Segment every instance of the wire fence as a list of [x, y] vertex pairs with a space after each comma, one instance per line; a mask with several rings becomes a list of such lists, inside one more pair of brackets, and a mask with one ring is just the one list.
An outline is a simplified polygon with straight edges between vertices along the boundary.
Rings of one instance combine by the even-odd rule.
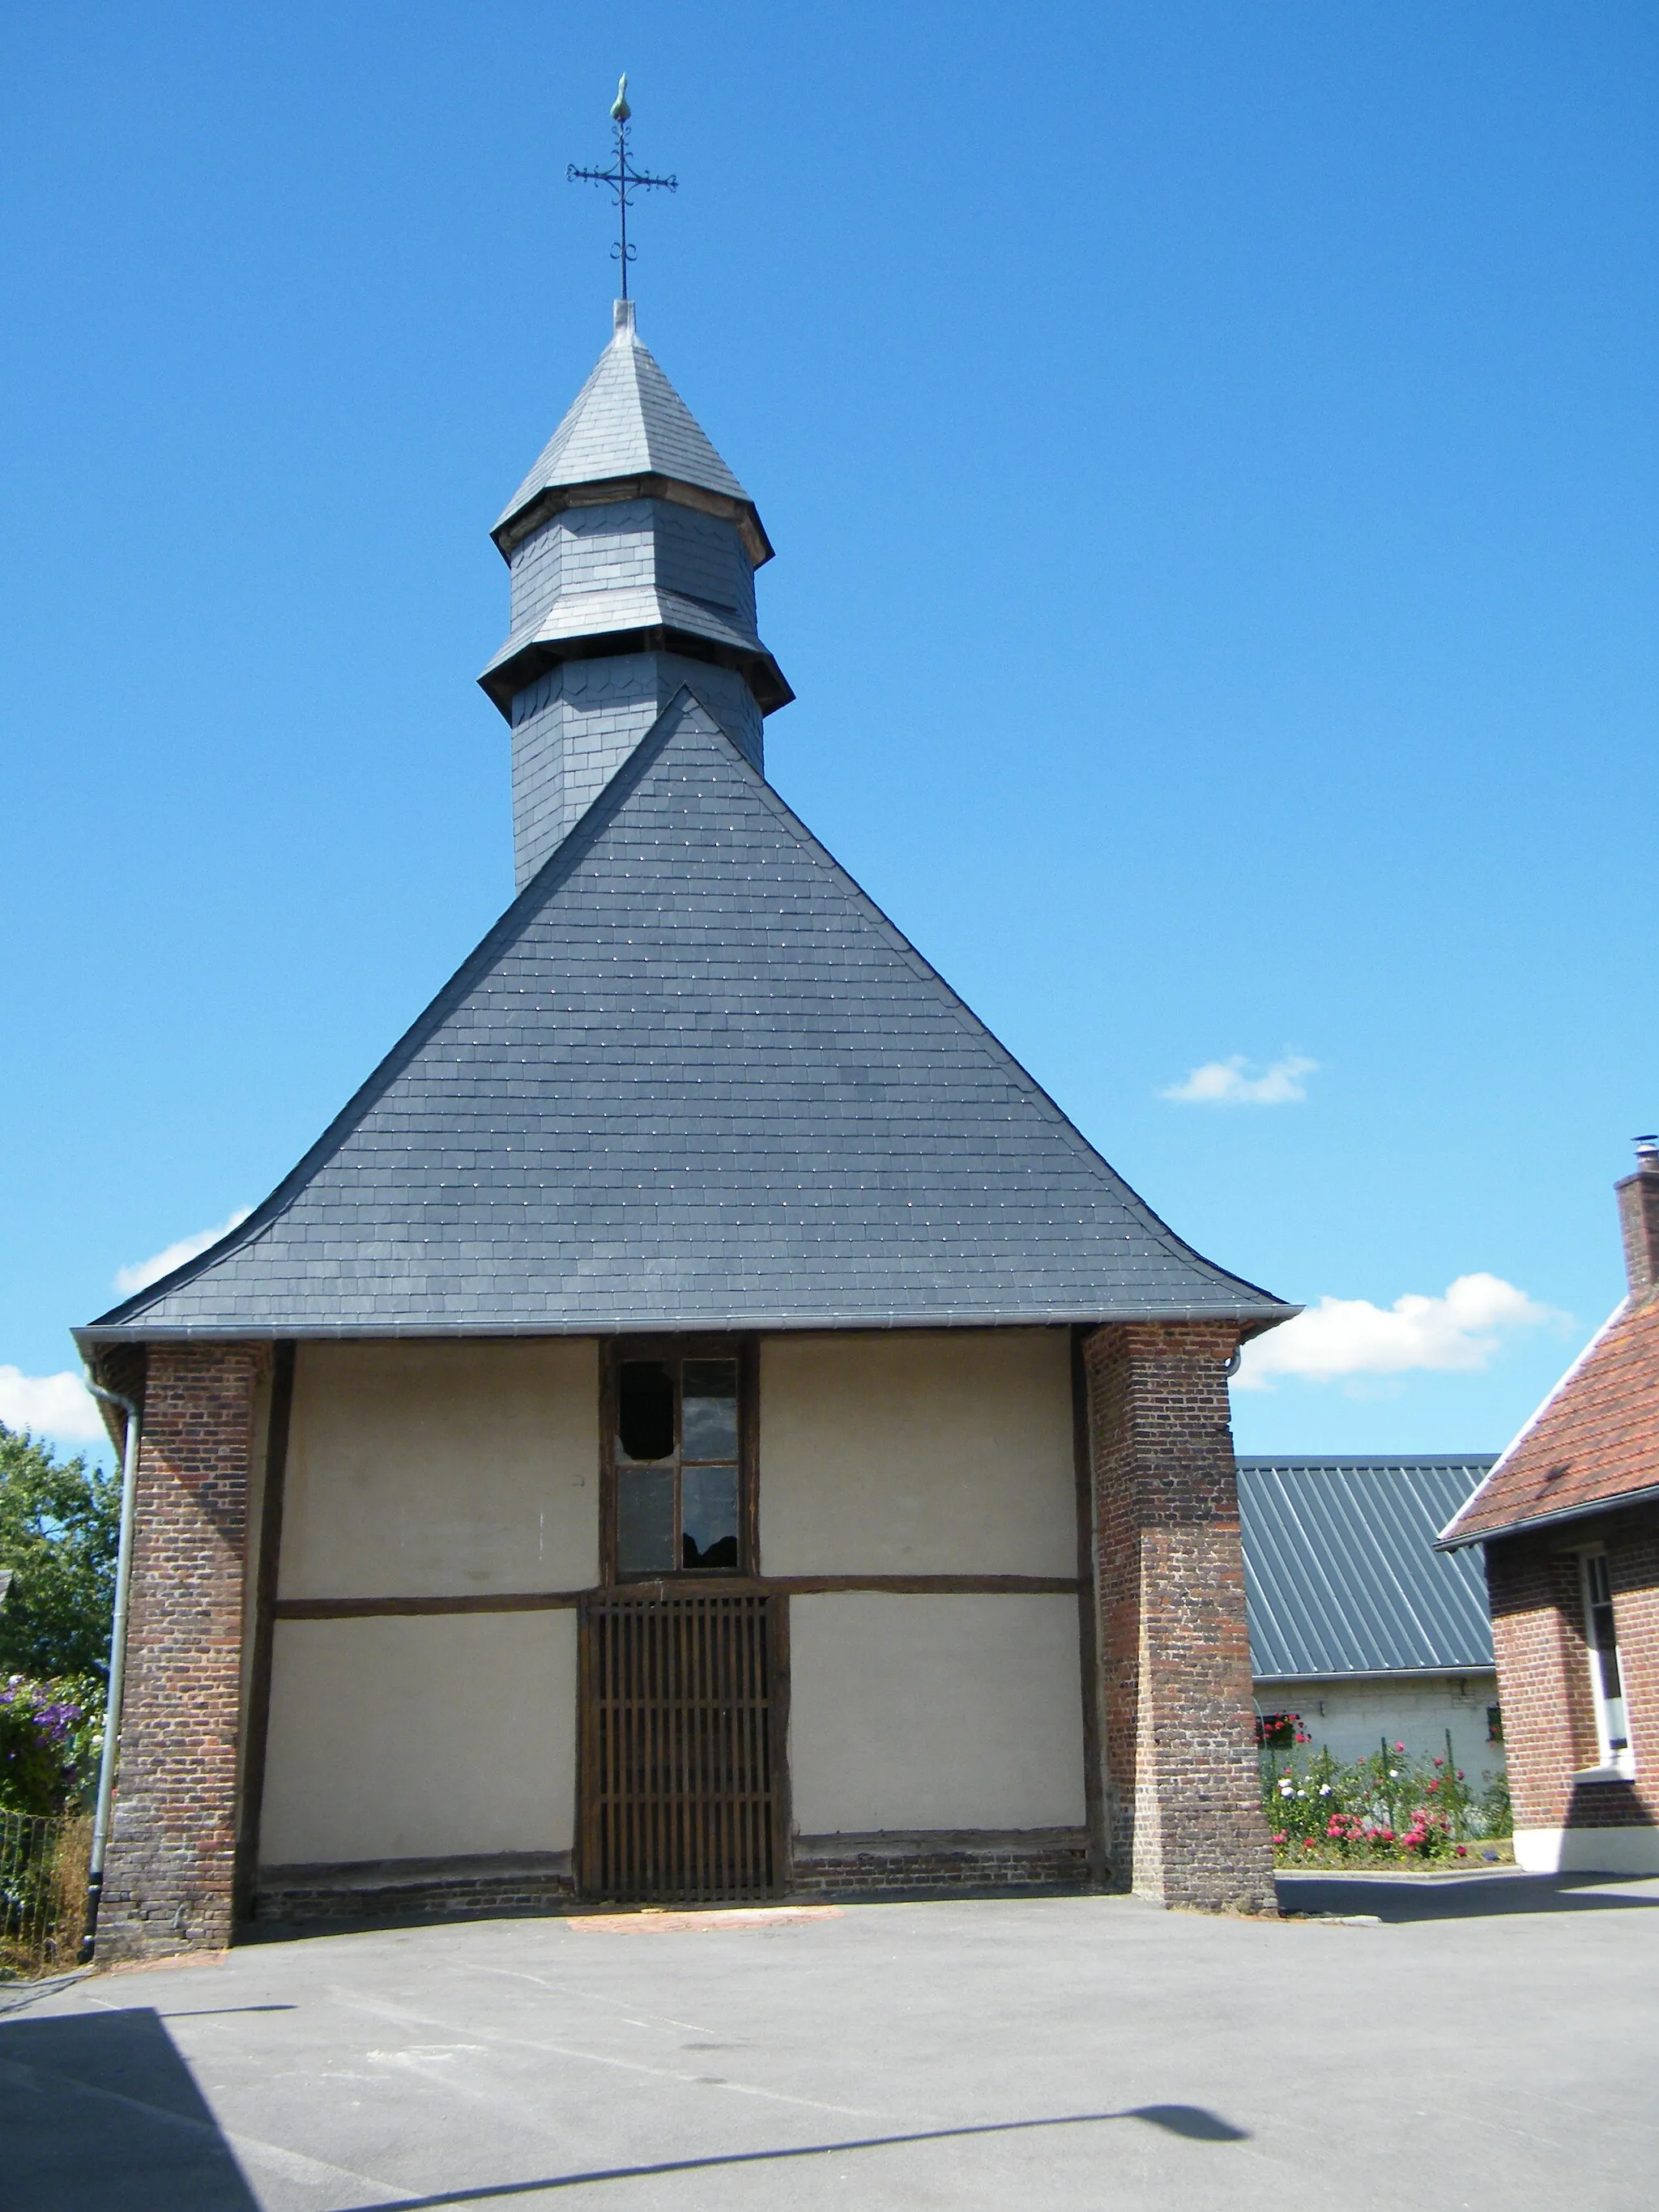
[[76, 1963], [84, 1928], [91, 1823], [86, 1816], [76, 1814], [44, 1817], [0, 1810], [0, 1978], [28, 1978], [66, 1970]]

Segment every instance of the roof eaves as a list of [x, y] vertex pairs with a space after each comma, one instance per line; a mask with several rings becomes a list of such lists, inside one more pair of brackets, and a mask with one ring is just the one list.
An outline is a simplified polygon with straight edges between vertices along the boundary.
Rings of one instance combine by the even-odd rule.
[[[1435, 1540], [1435, 1549], [1454, 1550], [1466, 1541], [1481, 1540], [1477, 1538], [1457, 1539], [1455, 1531], [1473, 1514], [1484, 1493], [1503, 1474], [1510, 1461], [1573, 1382], [1618, 1323], [1632, 1310], [1632, 1302], [1627, 1297], [1620, 1301], [1498, 1457], [1463, 1507]], [[1518, 1521], [1510, 1527], [1523, 1525]]]
[[1625, 1492], [1545, 1513], [1527, 1514], [1508, 1522], [1457, 1534], [1455, 1520], [1433, 1543], [1434, 1550], [1449, 1553], [1523, 1532], [1560, 1526], [1659, 1500], [1659, 1484], [1651, 1484], [1637, 1490]]
[[1266, 1685], [1289, 1686], [1326, 1681], [1346, 1681], [1352, 1679], [1386, 1680], [1412, 1680], [1431, 1674], [1462, 1675], [1470, 1674], [1490, 1674], [1495, 1672], [1495, 1660], [1489, 1653], [1464, 1661], [1443, 1662], [1437, 1660], [1419, 1667], [1333, 1668], [1296, 1674], [1255, 1674], [1254, 1681]]
[[[828, 1309], [817, 1312], [792, 1310], [667, 1314], [646, 1322], [634, 1314], [597, 1313], [577, 1319], [532, 1322], [510, 1318], [469, 1318], [464, 1322], [402, 1322], [309, 1320], [283, 1324], [189, 1322], [144, 1327], [141, 1314], [125, 1322], [118, 1319], [120, 1309], [70, 1332], [77, 1344], [87, 1346], [125, 1342], [269, 1340], [275, 1335], [292, 1340], [510, 1339], [592, 1336], [637, 1333], [646, 1328], [725, 1334], [807, 1334], [823, 1331], [966, 1330], [1016, 1328], [1091, 1328], [1137, 1322], [1240, 1322], [1237, 1308], [1188, 1304], [1148, 1311], [1143, 1304], [1115, 1310], [1105, 1304], [1085, 1309], [1015, 1308], [966, 1311], [958, 1309]], [[177, 1288], [199, 1270], [192, 1266], [177, 1285], [167, 1278], [151, 1289]]]

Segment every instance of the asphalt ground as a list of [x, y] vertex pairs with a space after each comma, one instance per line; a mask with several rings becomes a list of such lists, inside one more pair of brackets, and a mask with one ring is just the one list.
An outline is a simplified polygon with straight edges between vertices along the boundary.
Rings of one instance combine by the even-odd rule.
[[52, 1990], [0, 1992], [0, 2203], [12, 2212], [342, 2212], [368, 2207], [812, 2208], [1042, 2208], [1042, 2212], [1227, 2208], [1652, 2208], [1659, 2197], [1659, 1882], [1488, 1875], [1430, 1886], [1297, 1877], [1280, 1885], [1284, 1905], [1309, 1917], [1272, 1923], [1166, 1913], [1119, 1897], [861, 1905], [811, 1917], [669, 1916], [611, 1923], [537, 1917], [327, 1936], [240, 1948], [217, 1963], [94, 1975]]

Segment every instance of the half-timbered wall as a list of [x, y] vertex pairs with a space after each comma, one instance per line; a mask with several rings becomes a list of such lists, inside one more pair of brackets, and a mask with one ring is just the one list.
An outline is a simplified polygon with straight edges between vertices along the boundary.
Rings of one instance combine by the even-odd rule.
[[[285, 1464], [259, 1861], [264, 1867], [568, 1850], [573, 1840], [577, 1730], [577, 1617], [570, 1601], [599, 1577], [599, 1354], [592, 1339], [306, 1344], [298, 1347]], [[1071, 1829], [1085, 1817], [1076, 1501], [1068, 1334], [1058, 1329], [824, 1334], [766, 1340], [759, 1362], [759, 1573], [787, 1592], [792, 1626], [790, 1761], [795, 1828], [817, 1837], [892, 1831]]]

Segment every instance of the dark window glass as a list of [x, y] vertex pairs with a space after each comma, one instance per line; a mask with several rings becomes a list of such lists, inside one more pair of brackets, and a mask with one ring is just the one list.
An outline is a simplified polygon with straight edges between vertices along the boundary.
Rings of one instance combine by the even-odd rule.
[[616, 1571], [623, 1577], [682, 1572], [736, 1572], [744, 1565], [740, 1530], [739, 1363], [734, 1357], [677, 1357], [671, 1353], [656, 1358], [623, 1357], [617, 1366], [614, 1505]]
[[683, 1372], [683, 1457], [695, 1461], [729, 1461], [736, 1459], [738, 1444], [737, 1365], [735, 1361], [687, 1360]]
[[671, 1369], [661, 1362], [632, 1361], [622, 1364], [618, 1393], [618, 1441], [623, 1455], [635, 1462], [653, 1462], [671, 1459], [674, 1451], [674, 1385]]
[[619, 1571], [625, 1574], [670, 1573], [674, 1568], [674, 1471], [672, 1468], [620, 1469], [617, 1480], [617, 1553]]
[[735, 1466], [709, 1466], [684, 1467], [682, 1473], [682, 1565], [688, 1569], [735, 1569], [738, 1564], [738, 1471]]

